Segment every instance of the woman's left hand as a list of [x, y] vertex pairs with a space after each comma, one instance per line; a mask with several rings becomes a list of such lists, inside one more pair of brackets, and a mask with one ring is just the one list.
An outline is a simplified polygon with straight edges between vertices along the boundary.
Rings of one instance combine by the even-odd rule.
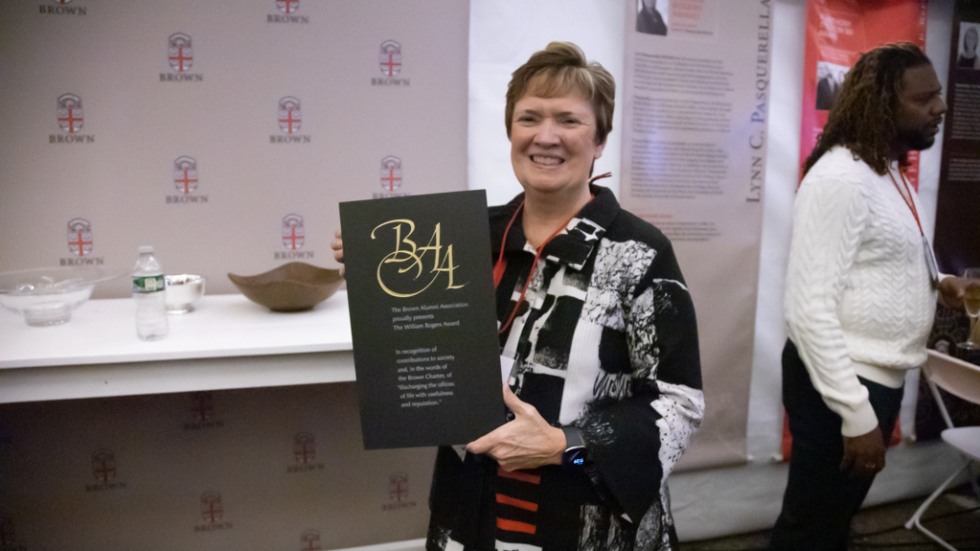
[[564, 433], [561, 429], [549, 425], [533, 406], [521, 400], [504, 384], [504, 403], [514, 415], [514, 419], [467, 445], [467, 451], [474, 454], [486, 454], [496, 460], [505, 471], [512, 471], [520, 469], [530, 469], [549, 464], [559, 465], [566, 445]]
[[336, 261], [341, 264], [339, 270], [342, 277], [346, 274], [345, 273], [343, 243], [341, 231], [339, 229], [335, 231], [335, 235], [330, 245]]

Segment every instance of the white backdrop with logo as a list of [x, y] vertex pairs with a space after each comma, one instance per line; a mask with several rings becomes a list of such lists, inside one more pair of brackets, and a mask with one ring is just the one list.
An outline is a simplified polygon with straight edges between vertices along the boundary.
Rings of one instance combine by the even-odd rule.
[[[389, 195], [466, 189], [468, 3], [451, 0], [402, 2], [298, 0], [125, 2], [117, 0], [35, 0], [0, 3], [0, 100], [5, 112], [0, 134], [0, 271], [54, 266], [93, 265], [129, 271], [139, 245], [152, 244], [168, 273], [203, 273], [209, 294], [235, 292], [225, 273], [256, 274], [292, 260], [333, 267], [329, 243], [339, 223], [338, 202]], [[426, 504], [433, 450], [363, 451], [353, 385], [336, 385], [7, 405], [0, 409], [0, 547], [7, 549], [327, 549], [422, 537], [428, 517]], [[130, 293], [127, 277], [98, 286], [97, 297], [125, 297]]]
[[[339, 224], [338, 202], [391, 193], [417, 194], [466, 188], [467, 51], [468, 5], [454, 0], [337, 2], [292, 0], [133, 3], [108, 0], [37, 1], [0, 3], [0, 102], [7, 107], [0, 138], [0, 270], [81, 264], [130, 269], [139, 245], [152, 244], [168, 273], [204, 273], [210, 293], [235, 292], [225, 273], [256, 274], [291, 260], [334, 266], [328, 243]], [[126, 296], [127, 282], [120, 280], [98, 286], [95, 296]]]

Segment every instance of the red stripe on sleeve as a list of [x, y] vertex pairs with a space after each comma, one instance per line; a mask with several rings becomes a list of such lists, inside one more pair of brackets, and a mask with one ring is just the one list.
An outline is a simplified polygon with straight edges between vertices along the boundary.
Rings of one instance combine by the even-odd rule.
[[496, 502], [500, 504], [507, 505], [533, 512], [537, 512], [539, 505], [533, 502], [516, 498], [498, 493], [496, 495]]
[[536, 533], [536, 526], [531, 524], [522, 522], [498, 518], [497, 519], [497, 527], [502, 530], [530, 534], [532, 535]]
[[497, 472], [498, 476], [536, 485], [540, 484], [541, 480], [541, 475], [531, 473], [527, 471], [516, 471], [508, 472], [498, 467]]

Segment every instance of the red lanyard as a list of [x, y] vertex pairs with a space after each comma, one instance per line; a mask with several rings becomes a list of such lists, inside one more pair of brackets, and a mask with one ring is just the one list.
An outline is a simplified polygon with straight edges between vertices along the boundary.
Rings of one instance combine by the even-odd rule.
[[[516, 317], [518, 311], [525, 298], [526, 293], [532, 280], [539, 261], [547, 244], [566, 228], [568, 224], [578, 214], [576, 213], [563, 223], [538, 247], [520, 295], [514, 307], [505, 322], [497, 332], [501, 334], [507, 331]], [[523, 201], [518, 207], [507, 225], [502, 239], [498, 258], [494, 266], [493, 273], [494, 289], [498, 286], [506, 267], [506, 260], [503, 256], [509, 232], [515, 220], [522, 210], [524, 205]], [[590, 202], [595, 196], [591, 195]]]
[[493, 269], [493, 278], [494, 288], [496, 289], [503, 275], [506, 265], [504, 257], [505, 248], [507, 237], [512, 226], [517, 217], [522, 210], [524, 205], [523, 200], [518, 206], [515, 212], [512, 216], [507, 225], [503, 236], [498, 257]]
[[[554, 231], [537, 249], [535, 256], [518, 300], [505, 322], [498, 331], [499, 335], [506, 332], [515, 318], [520, 307], [524, 300], [527, 291], [535, 273], [536, 268], [544, 249], [548, 243], [567, 227], [568, 223], [578, 214], [574, 214]], [[507, 224], [501, 243], [499, 255], [493, 269], [493, 275], [494, 289], [498, 287], [506, 267], [506, 260], [504, 256], [505, 247], [510, 229], [523, 208], [524, 202], [522, 201]], [[590, 187], [596, 180], [613, 176], [610, 172], [606, 172], [590, 179], [588, 183]], [[595, 198], [595, 194], [590, 194], [590, 202]]]
[[899, 169], [899, 174], [905, 189], [905, 193], [902, 192], [892, 174], [889, 168], [888, 174], [893, 184], [912, 213], [920, 231], [920, 235], [924, 235], [919, 216], [916, 208], [912, 199], [912, 193], [906, 180], [903, 172]]

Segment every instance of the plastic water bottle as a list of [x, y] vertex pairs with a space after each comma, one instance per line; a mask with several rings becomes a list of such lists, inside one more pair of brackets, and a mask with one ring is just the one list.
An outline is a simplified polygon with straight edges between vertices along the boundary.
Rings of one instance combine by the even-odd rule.
[[162, 267], [153, 255], [155, 249], [151, 246], [145, 245], [138, 248], [139, 255], [132, 276], [132, 288], [134, 300], [136, 304], [136, 331], [139, 338], [145, 341], [151, 341], [165, 338], [169, 330], [165, 300], [165, 280]]

